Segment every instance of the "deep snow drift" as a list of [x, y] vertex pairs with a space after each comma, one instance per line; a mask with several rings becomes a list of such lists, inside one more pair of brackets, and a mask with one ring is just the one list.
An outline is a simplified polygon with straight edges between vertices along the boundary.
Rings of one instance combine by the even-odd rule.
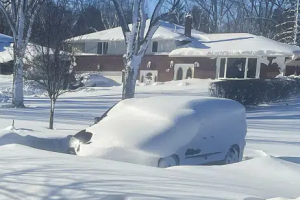
[[[176, 199], [197, 200], [202, 199], [225, 200], [263, 200], [272, 198], [281, 199], [297, 199], [300, 195], [299, 185], [300, 175], [300, 125], [299, 120], [300, 98], [292, 98], [286, 101], [257, 107], [247, 108], [247, 119], [248, 127], [247, 142], [244, 159], [241, 163], [224, 166], [186, 166], [162, 169], [105, 160], [68, 155], [60, 153], [50, 152], [54, 144], [64, 146], [63, 142], [68, 135], [72, 135], [92, 124], [94, 117], [100, 116], [110, 107], [121, 99], [121, 86], [106, 88], [87, 88], [63, 95], [58, 101], [55, 116], [55, 130], [47, 129], [49, 113], [49, 100], [42, 95], [26, 96], [25, 101], [27, 108], [23, 109], [11, 109], [0, 106], [0, 128], [1, 132], [0, 145], [0, 199], [99, 199], [116, 200], [141, 199], [145, 200]], [[207, 85], [212, 80], [186, 80], [181, 82], [176, 81], [162, 84], [143, 86], [137, 86], [137, 98], [142, 97], [164, 95], [187, 95], [208, 96]], [[25, 135], [36, 138], [32, 141], [49, 140], [48, 145], [50, 151], [39, 150], [28, 146], [32, 145]], [[0, 75], [0, 87], [2, 92], [11, 85], [11, 79]], [[22, 142], [2, 140], [8, 135], [15, 137], [17, 133]], [[12, 119], [15, 119], [15, 126], [17, 130], [11, 130]], [[5, 106], [10, 102], [0, 104]]]

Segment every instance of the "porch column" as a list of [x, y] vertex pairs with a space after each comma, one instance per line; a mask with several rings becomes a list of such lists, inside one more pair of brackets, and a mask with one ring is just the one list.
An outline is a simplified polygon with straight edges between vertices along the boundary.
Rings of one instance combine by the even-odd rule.
[[248, 58], [246, 58], [245, 68], [244, 75], [244, 79], [247, 79], [247, 76], [248, 72], [247, 74], [248, 70]]
[[259, 57], [257, 59], [256, 72], [256, 78], [259, 79], [260, 77], [261, 61]]
[[225, 58], [225, 63], [224, 76], [225, 80], [227, 77], [227, 68], [228, 58]]
[[221, 58], [217, 58], [216, 65], [216, 79], [219, 79], [220, 77], [220, 68]]

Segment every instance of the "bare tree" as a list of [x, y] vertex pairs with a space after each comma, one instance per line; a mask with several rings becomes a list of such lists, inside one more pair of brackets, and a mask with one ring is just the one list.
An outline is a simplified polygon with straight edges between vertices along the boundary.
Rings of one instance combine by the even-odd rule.
[[295, 45], [299, 45], [299, 39], [300, 41], [299, 34], [299, 0], [290, 0], [286, 2], [286, 6], [282, 9], [278, 9], [276, 13], [276, 21], [277, 19], [278, 23], [276, 26], [276, 32], [277, 32], [274, 38], [276, 40], [285, 43]]
[[64, 43], [65, 39], [71, 36], [72, 16], [67, 7], [67, 0], [58, 0], [54, 1], [47, 1], [45, 7], [43, 19], [41, 21], [40, 37], [39, 41], [42, 46], [35, 45], [34, 59], [27, 61], [29, 68], [26, 72], [26, 78], [35, 82], [41, 88], [47, 91], [48, 96], [51, 101], [50, 112], [49, 128], [53, 129], [55, 105], [59, 96], [68, 91], [68, 87], [69, 83], [73, 82], [75, 78], [73, 75], [73, 68], [75, 65], [73, 54], [62, 50], [66, 43]]
[[241, 26], [243, 26], [245, 31], [248, 32], [259, 35], [262, 35], [269, 38], [273, 38], [275, 31], [275, 27], [277, 23], [276, 19], [274, 19], [274, 15], [277, 9], [283, 8], [282, 7], [286, 1], [287, 0], [240, 0], [242, 1], [238, 1], [238, 3], [239, 7], [243, 8], [244, 12], [244, 17], [242, 17], [243, 21], [240, 22]]
[[12, 107], [24, 107], [23, 96], [23, 61], [28, 42], [31, 34], [32, 28], [33, 23], [36, 15], [40, 7], [44, 0], [0, 0], [0, 8], [8, 23], [12, 32], [14, 41], [14, 71], [13, 92]]
[[234, 1], [230, 0], [191, 0], [192, 2], [196, 2], [209, 16], [211, 24], [211, 28], [210, 32], [214, 33], [218, 33], [221, 32], [222, 24], [223, 23], [227, 13], [228, 13], [234, 4]]
[[165, 19], [171, 16], [173, 12], [178, 5], [180, 0], [175, 0], [171, 8], [167, 12], [161, 13], [161, 8], [165, 2], [164, 0], [160, 0], [157, 2], [154, 10], [148, 28], [147, 25], [147, 16], [145, 8], [146, 0], [134, 0], [133, 4], [132, 25], [131, 30], [127, 23], [124, 11], [121, 4], [121, 0], [113, 0], [122, 30], [127, 48], [126, 53], [124, 56], [125, 64], [125, 77], [123, 85], [123, 90], [122, 99], [134, 98], [135, 91], [136, 79], [139, 67], [154, 34], [159, 26], [159, 20]]

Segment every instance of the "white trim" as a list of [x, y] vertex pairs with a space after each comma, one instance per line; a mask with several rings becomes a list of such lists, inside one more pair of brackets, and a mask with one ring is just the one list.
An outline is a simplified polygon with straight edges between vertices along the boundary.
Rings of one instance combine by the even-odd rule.
[[221, 59], [219, 58], [217, 58], [216, 63], [216, 79], [219, 79], [220, 73], [220, 67]]
[[244, 68], [244, 79], [245, 79], [249, 78], [247, 77], [248, 73], [248, 59], [250, 58], [246, 57], [246, 60]]
[[[217, 57], [216, 68], [216, 79], [228, 79], [230, 78], [226, 78], [227, 74], [227, 72], [228, 58], [232, 58], [234, 57], [219, 57], [218, 59]], [[257, 60], [256, 70], [256, 74], [255, 78], [260, 78], [260, 72], [261, 58], [257, 57], [235, 57], [238, 58], [245, 58], [246, 60], [245, 64], [244, 79], [246, 79], [248, 73], [247, 73], [249, 62], [249, 58], [256, 58]], [[221, 59], [225, 59], [224, 76], [225, 77], [220, 77], [221, 63]]]
[[224, 76], [223, 78], [227, 78], [227, 69], [228, 65], [227, 67], [228, 63], [228, 57], [225, 58], [225, 63]]
[[181, 68], [183, 72], [182, 75], [182, 80], [185, 80], [186, 79], [187, 71], [190, 67], [192, 70], [192, 77], [193, 79], [195, 75], [194, 74], [195, 69], [194, 64], [183, 64], [177, 63], [179, 64], [175, 64], [174, 67], [174, 73], [173, 80], [177, 80], [177, 73], [179, 68]]
[[256, 71], [256, 77], [255, 78], [259, 79], [260, 78], [260, 74], [261, 64], [260, 58], [257, 58], [257, 62]]

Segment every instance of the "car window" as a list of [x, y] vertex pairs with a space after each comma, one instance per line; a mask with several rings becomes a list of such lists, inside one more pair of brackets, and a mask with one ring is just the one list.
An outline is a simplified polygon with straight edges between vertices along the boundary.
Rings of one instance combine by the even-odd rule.
[[74, 135], [74, 137], [81, 141], [81, 142], [85, 144], [89, 142], [91, 139], [93, 135], [93, 134], [89, 132], [88, 133], [85, 129], [81, 131]]
[[117, 103], [111, 107], [100, 117], [95, 118], [95, 124], [99, 122], [106, 117], [110, 110], [115, 107], [118, 103]]

